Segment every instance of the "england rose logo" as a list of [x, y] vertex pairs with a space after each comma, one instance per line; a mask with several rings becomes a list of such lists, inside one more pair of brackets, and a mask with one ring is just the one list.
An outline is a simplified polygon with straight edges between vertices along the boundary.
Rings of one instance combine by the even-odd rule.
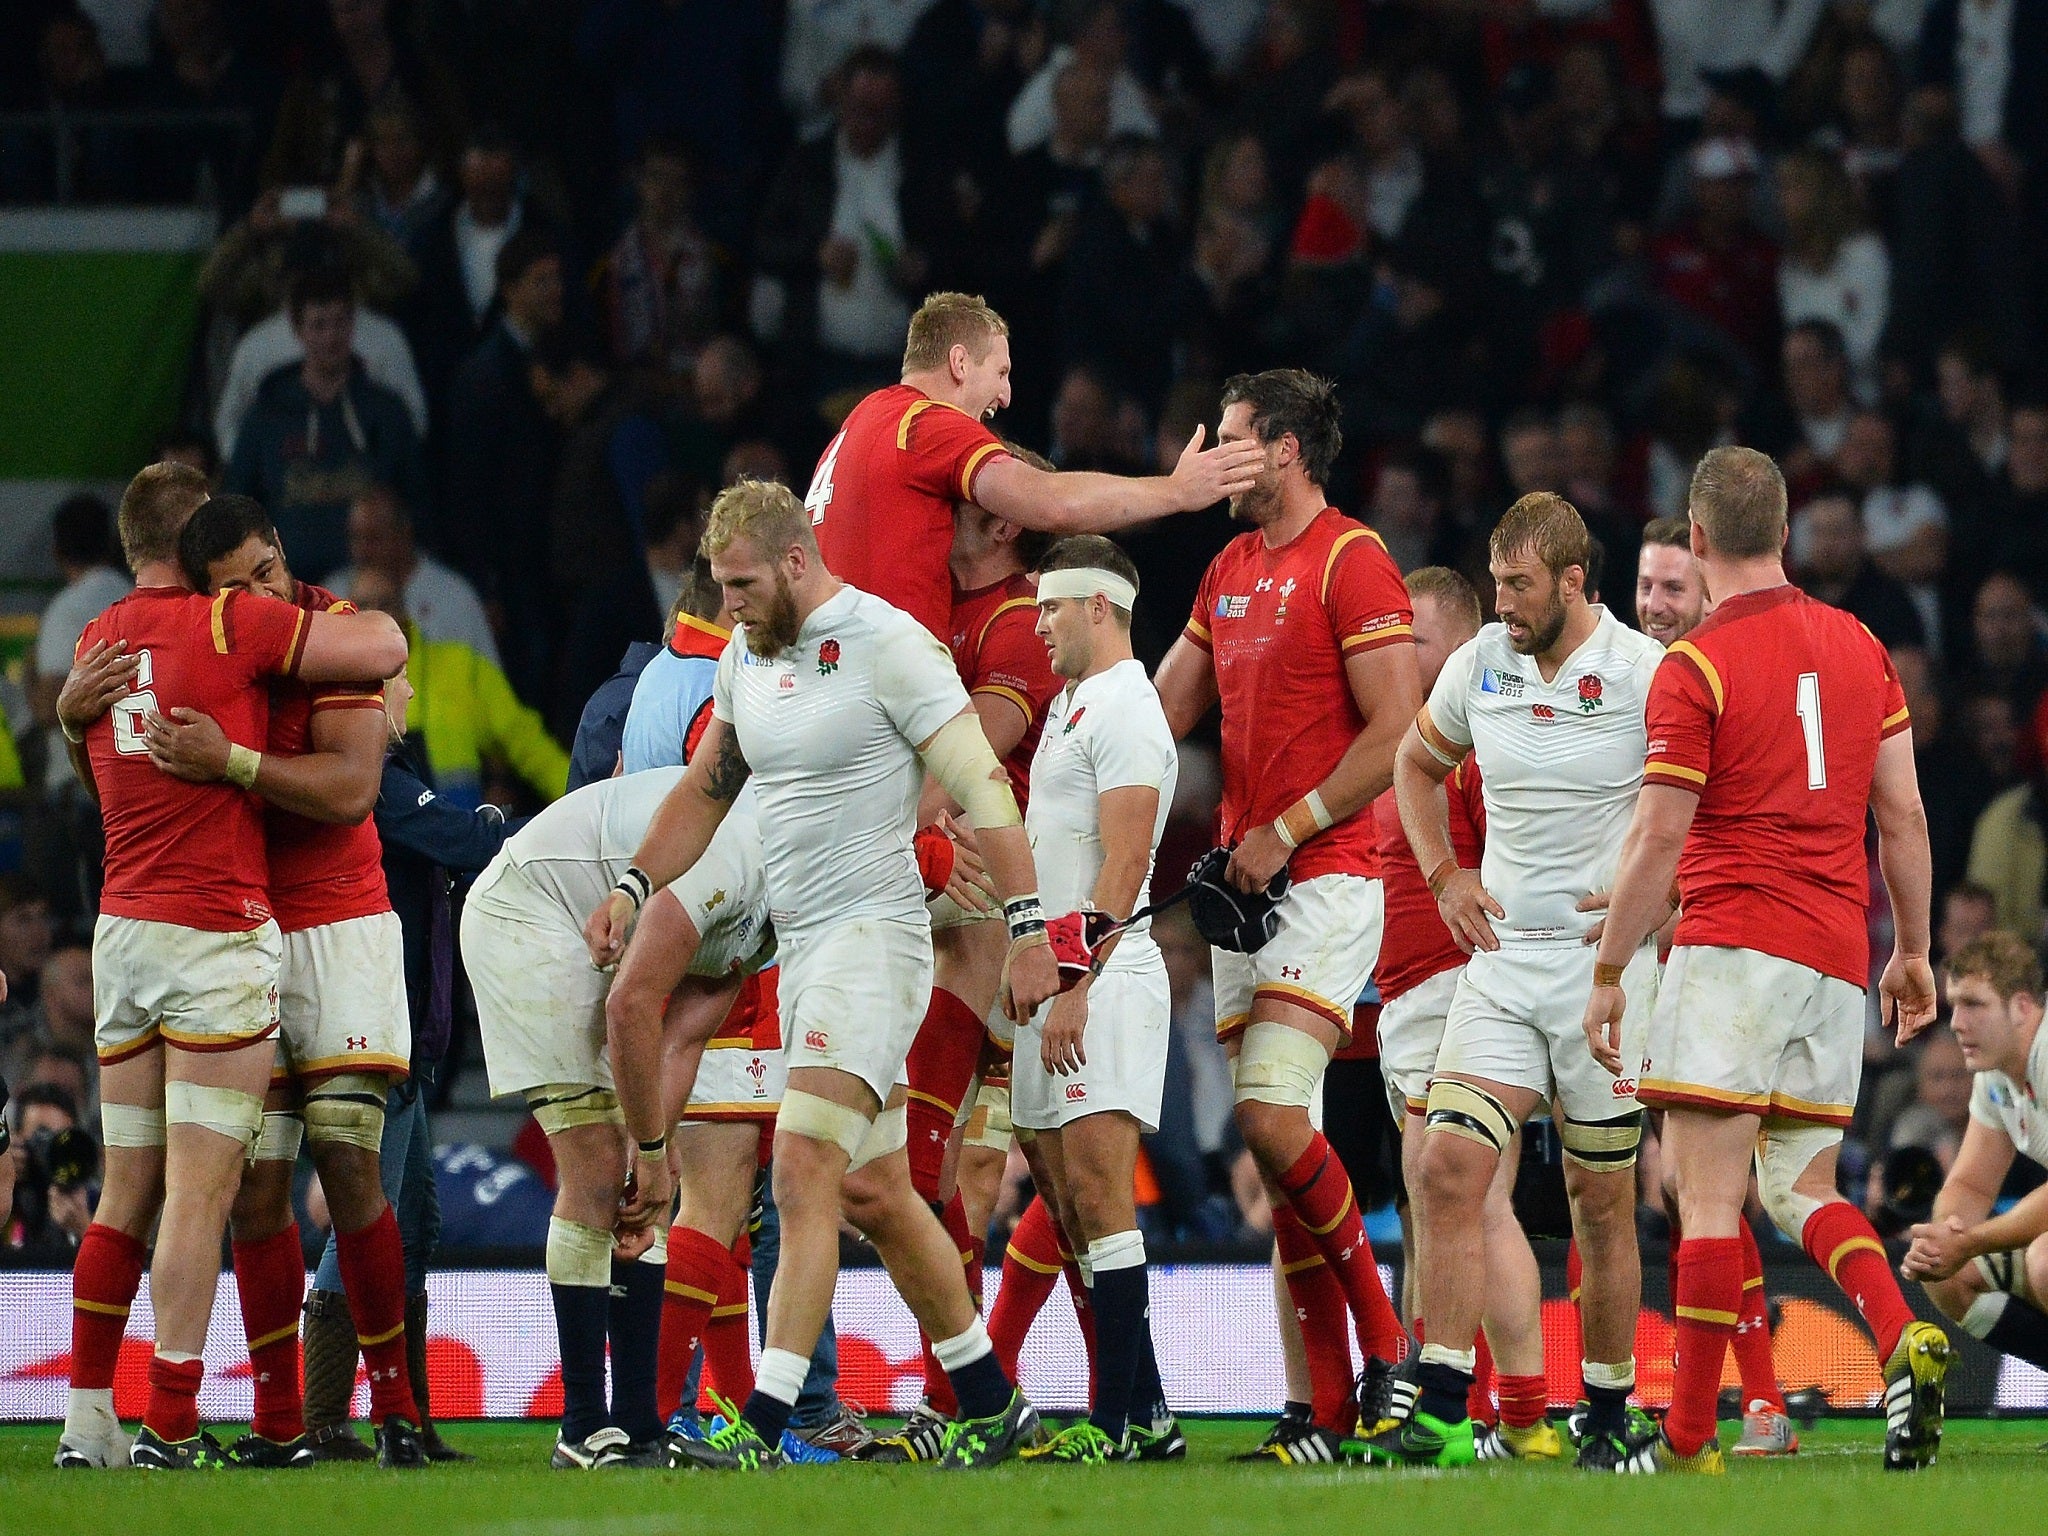
[[1579, 708], [1586, 713], [1590, 713], [1598, 709], [1602, 703], [1603, 684], [1600, 676], [1589, 674], [1581, 677], [1578, 682]]
[[838, 640], [828, 638], [819, 645], [817, 666], [820, 676], [835, 673], [840, 662], [841, 650]]

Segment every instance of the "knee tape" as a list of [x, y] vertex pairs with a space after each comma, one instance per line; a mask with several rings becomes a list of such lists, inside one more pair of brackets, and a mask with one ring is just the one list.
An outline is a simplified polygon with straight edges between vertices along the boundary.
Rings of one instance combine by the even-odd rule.
[[612, 1090], [589, 1085], [549, 1084], [526, 1091], [528, 1107], [545, 1133], [553, 1135], [578, 1126], [594, 1124], [625, 1124], [616, 1096]]
[[[840, 1147], [851, 1160], [859, 1155], [868, 1139], [872, 1123], [858, 1111], [821, 1097], [792, 1089], [785, 1089], [776, 1120], [776, 1129]], [[898, 1110], [899, 1123], [904, 1118]]]
[[907, 1146], [907, 1114], [905, 1105], [899, 1104], [882, 1110], [870, 1127], [860, 1146], [850, 1157], [848, 1171], [852, 1172]]
[[296, 1162], [305, 1127], [297, 1115], [291, 1112], [265, 1110], [253, 1153], [253, 1161]]
[[1515, 1121], [1501, 1101], [1475, 1084], [1446, 1079], [1431, 1082], [1424, 1124], [1429, 1131], [1442, 1131], [1475, 1142], [1498, 1154], [1504, 1153], [1516, 1130]]
[[1617, 1172], [1632, 1168], [1636, 1162], [1642, 1134], [1643, 1113], [1639, 1110], [1607, 1120], [1584, 1122], [1565, 1118], [1559, 1128], [1563, 1154], [1570, 1161], [1595, 1172]]
[[1978, 1256], [1972, 1261], [1976, 1271], [1994, 1293], [2010, 1295], [2032, 1302], [2034, 1298], [2028, 1276], [2026, 1247]]
[[1801, 1242], [1804, 1225], [1822, 1203], [1795, 1190], [1795, 1185], [1815, 1157], [1840, 1143], [1840, 1128], [1804, 1122], [1781, 1120], [1768, 1123], [1760, 1134], [1755, 1160], [1761, 1201], [1781, 1233], [1792, 1242]]
[[380, 1150], [388, 1085], [382, 1075], [349, 1073], [336, 1075], [315, 1083], [306, 1090], [302, 1111], [307, 1136], [316, 1146], [343, 1143], [375, 1153]]
[[246, 1151], [252, 1147], [259, 1133], [263, 1116], [263, 1096], [228, 1088], [201, 1085], [174, 1079], [165, 1084], [165, 1124], [194, 1124], [239, 1142]]
[[164, 1146], [166, 1140], [166, 1114], [162, 1107], [148, 1109], [131, 1105], [108, 1102], [101, 1106], [103, 1139], [107, 1147], [143, 1148]]
[[1329, 1053], [1311, 1034], [1273, 1021], [1259, 1020], [1249, 1025], [1242, 1035], [1234, 1076], [1235, 1102], [1257, 1101], [1282, 1106], [1308, 1109], [1329, 1062]]
[[568, 1286], [609, 1287], [611, 1281], [613, 1240], [610, 1232], [558, 1217], [551, 1217], [546, 1245], [546, 1273], [550, 1283]]
[[964, 1135], [964, 1145], [1007, 1153], [1016, 1139], [1011, 1114], [1011, 1093], [1009, 1087], [984, 1084], [980, 1090]]

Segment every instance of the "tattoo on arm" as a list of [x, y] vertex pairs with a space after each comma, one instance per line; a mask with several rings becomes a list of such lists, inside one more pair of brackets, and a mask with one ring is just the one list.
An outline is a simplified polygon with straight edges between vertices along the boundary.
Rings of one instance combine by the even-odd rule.
[[741, 751], [735, 732], [728, 730], [722, 733], [718, 755], [711, 768], [707, 787], [711, 797], [728, 804], [735, 800], [750, 776], [751, 771]]

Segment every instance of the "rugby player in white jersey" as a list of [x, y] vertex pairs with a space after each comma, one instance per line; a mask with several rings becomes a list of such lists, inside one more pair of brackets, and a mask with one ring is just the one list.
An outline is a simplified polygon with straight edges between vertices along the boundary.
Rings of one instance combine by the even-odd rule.
[[[545, 1257], [561, 1352], [564, 1412], [552, 1463], [559, 1468], [657, 1464], [662, 1450], [654, 1346], [667, 1250], [658, 1240], [615, 1264], [614, 1237], [629, 1166], [626, 1123], [607, 1050], [607, 973], [593, 969], [581, 940], [580, 921], [623, 874], [658, 807], [686, 770], [667, 767], [590, 784], [554, 803], [508, 841], [467, 897], [461, 924], [462, 954], [476, 994], [481, 1038], [494, 1097], [520, 1093], [547, 1135], [559, 1178]], [[665, 901], [679, 907], [668, 937], [691, 948], [686, 971], [720, 989], [729, 1005], [732, 976], [758, 968], [771, 951], [758, 841], [742, 809]], [[660, 1072], [635, 1061], [632, 1084], [659, 1106]], [[643, 1171], [665, 1211], [670, 1184], [665, 1161]], [[607, 1335], [631, 1347], [613, 1349], [611, 1397], [607, 1406], [605, 1366]], [[614, 1291], [623, 1305], [643, 1304], [652, 1317], [614, 1316]]]
[[[1431, 1334], [1420, 1355], [1417, 1409], [1403, 1424], [1370, 1442], [1375, 1459], [1405, 1464], [1466, 1465], [1476, 1455], [1466, 1403], [1474, 1365], [1472, 1340], [1486, 1302], [1485, 1228], [1475, 1219], [1499, 1159], [1522, 1122], [1547, 1101], [1559, 1126], [1583, 1275], [1584, 1392], [1591, 1404], [1577, 1464], [1592, 1471], [1648, 1470], [1654, 1427], [1631, 1418], [1627, 1400], [1635, 1380], [1633, 1341], [1640, 1300], [1634, 1170], [1641, 1123], [1633, 1083], [1600, 1067], [1575, 1024], [1593, 970], [1583, 898], [1609, 889], [1642, 777], [1645, 702], [1663, 649], [1584, 597], [1590, 537], [1578, 512], [1559, 496], [1537, 492], [1518, 500], [1495, 529], [1489, 544], [1499, 622], [1451, 656], [1397, 756], [1395, 780], [1404, 827], [1453, 935], [1473, 952], [1453, 997], [1428, 1097], [1419, 1232], [1422, 1303]], [[1458, 866], [1439, 785], [1469, 753], [1477, 756], [1488, 828], [1480, 871]], [[1653, 986], [1657, 952], [1646, 943], [1630, 963], [1634, 986]]]
[[772, 1466], [835, 1287], [841, 1211], [873, 1241], [952, 1381], [960, 1407], [938, 1460], [943, 1469], [989, 1466], [1042, 1436], [1037, 1417], [996, 1362], [951, 1241], [909, 1182], [899, 1078], [932, 986], [930, 926], [912, 844], [914, 813], [926, 767], [969, 814], [1013, 936], [1004, 988], [1012, 1017], [1030, 1013], [1058, 987], [1029, 849], [1007, 776], [994, 756], [945, 649], [904, 612], [843, 584], [825, 568], [803, 505], [783, 486], [742, 479], [714, 502], [703, 545], [740, 626], [719, 665], [712, 724], [629, 869], [584, 928], [592, 962], [607, 966], [620, 956], [632, 917], [649, 896], [695, 864], [744, 785], [755, 784], [773, 922], [778, 936], [788, 1083], [778, 1117], [773, 1186], [783, 1222], [782, 1259], [754, 1390], [739, 1417], [703, 1441], [671, 1444], [676, 1464], [755, 1470]]
[[2043, 1030], [2043, 977], [2039, 959], [2025, 943], [2010, 933], [1993, 931], [1959, 950], [1946, 965], [1953, 1031], [1975, 1076], [1964, 1137], [1927, 1222], [1913, 1227], [1901, 1274], [1920, 1281], [1936, 1306], [1974, 1337], [2041, 1370], [2048, 1370], [2048, 1186], [2038, 1186], [2008, 1209], [1992, 1214], [2016, 1156], [2048, 1169], [2048, 1030]]
[[1145, 1243], [1137, 1224], [1132, 1185], [1141, 1134], [1157, 1130], [1171, 1024], [1171, 1001], [1164, 959], [1143, 920], [1091, 948], [1085, 919], [1121, 921], [1148, 902], [1152, 864], [1177, 782], [1177, 751], [1157, 694], [1131, 649], [1129, 633], [1139, 574], [1127, 556], [1107, 538], [1083, 534], [1055, 544], [1040, 565], [1036, 626], [1066, 687], [1053, 697], [1032, 763], [1032, 792], [1025, 822], [1042, 877], [1042, 896], [1097, 968], [1048, 1003], [1017, 1034], [1011, 1077], [1011, 1113], [1018, 1136], [1031, 1138], [1068, 1233], [1083, 1249], [1098, 1340], [1092, 1413], [1026, 1456], [1079, 1465], [1139, 1460], [1140, 1442], [1127, 1432], [1135, 1418], [1151, 1436], [1160, 1385], [1151, 1341]]

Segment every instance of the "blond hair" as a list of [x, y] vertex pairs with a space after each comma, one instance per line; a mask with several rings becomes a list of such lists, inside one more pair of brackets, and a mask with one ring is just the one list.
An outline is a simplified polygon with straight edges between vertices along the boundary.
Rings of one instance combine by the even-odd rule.
[[711, 506], [699, 548], [708, 559], [723, 555], [738, 539], [745, 538], [770, 559], [799, 544], [815, 552], [816, 546], [808, 515], [794, 492], [780, 483], [743, 477], [719, 493]]
[[1481, 602], [1471, 582], [1457, 570], [1443, 566], [1426, 566], [1409, 573], [1404, 582], [1412, 601], [1427, 598], [1434, 601], [1447, 617], [1457, 620], [1468, 633], [1476, 633], [1483, 621]]
[[1489, 549], [1492, 559], [1504, 561], [1518, 555], [1533, 554], [1555, 578], [1572, 564], [1587, 572], [1591, 558], [1592, 537], [1581, 515], [1569, 501], [1554, 492], [1541, 491], [1524, 494], [1504, 513], [1490, 536]]
[[933, 370], [945, 366], [954, 345], [963, 345], [974, 362], [985, 360], [994, 339], [1009, 335], [1009, 325], [979, 296], [953, 292], [938, 292], [928, 295], [909, 321], [902, 367], [904, 374]]
[[117, 514], [117, 527], [124, 555], [132, 574], [153, 562], [176, 561], [179, 537], [193, 512], [210, 497], [208, 477], [188, 465], [168, 460], [147, 465], [133, 477], [123, 494]]
[[2002, 1003], [2021, 993], [2037, 999], [2043, 996], [2043, 974], [2039, 959], [2030, 946], [2009, 931], [1997, 930], [1985, 934], [1967, 944], [1948, 960], [1945, 968], [1951, 983], [1967, 979], [1981, 979], [1988, 983]]
[[1714, 553], [1731, 559], [1778, 555], [1784, 544], [1788, 498], [1782, 472], [1768, 455], [1739, 445], [1711, 448], [1700, 460], [1690, 483], [1689, 519], [1701, 528], [1708, 548]]

